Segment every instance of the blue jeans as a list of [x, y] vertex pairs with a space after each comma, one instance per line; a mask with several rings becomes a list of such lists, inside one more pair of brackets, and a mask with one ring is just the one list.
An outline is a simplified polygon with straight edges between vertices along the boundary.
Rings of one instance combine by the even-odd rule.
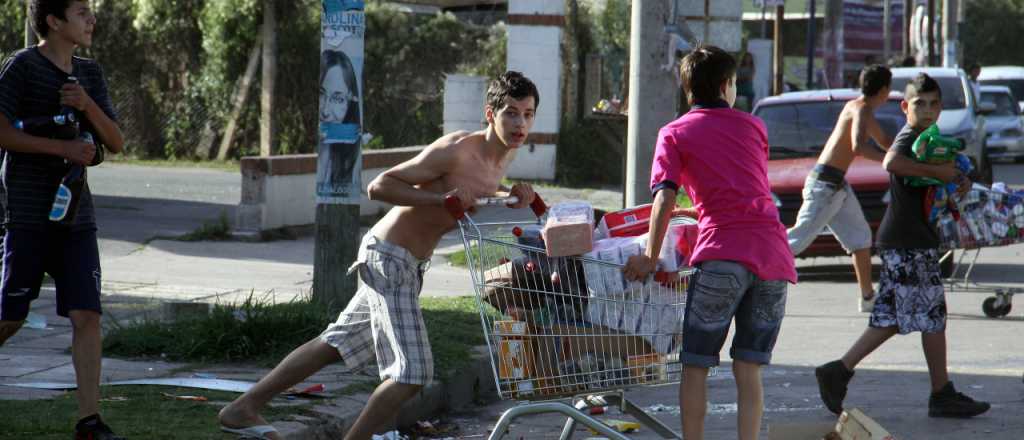
[[732, 321], [735, 316], [736, 328], [730, 353], [731, 359], [760, 364], [769, 364], [785, 312], [787, 285], [785, 280], [764, 281], [740, 264], [729, 261], [706, 261], [699, 264], [688, 289], [685, 310], [683, 342], [681, 361], [684, 365], [703, 367], [717, 366], [720, 362], [719, 352], [723, 346]]

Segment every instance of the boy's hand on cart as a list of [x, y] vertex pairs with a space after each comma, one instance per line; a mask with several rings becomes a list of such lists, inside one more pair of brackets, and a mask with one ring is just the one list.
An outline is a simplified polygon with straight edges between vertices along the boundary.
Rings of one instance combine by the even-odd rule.
[[518, 202], [507, 205], [511, 208], [519, 209], [528, 206], [534, 201], [535, 193], [530, 184], [524, 183], [517, 183], [511, 187], [509, 195], [518, 198]]
[[89, 165], [92, 161], [96, 153], [96, 146], [92, 143], [79, 139], [73, 140], [63, 141], [65, 145], [62, 154], [63, 157], [72, 162], [79, 165]]
[[623, 269], [624, 277], [630, 281], [644, 281], [648, 276], [656, 270], [657, 261], [656, 260], [645, 255], [634, 255], [629, 257]]
[[476, 198], [467, 191], [457, 188], [442, 195], [442, 206], [457, 219], [461, 219], [465, 213], [474, 213], [476, 206]]

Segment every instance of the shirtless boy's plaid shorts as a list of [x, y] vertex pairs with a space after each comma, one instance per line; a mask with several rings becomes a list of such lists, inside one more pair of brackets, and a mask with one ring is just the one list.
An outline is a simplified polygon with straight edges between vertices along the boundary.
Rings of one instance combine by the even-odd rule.
[[937, 333], [945, 330], [947, 313], [944, 289], [940, 274], [939, 253], [938, 249], [884, 249], [879, 251], [882, 264], [877, 297], [869, 322], [869, 327], [882, 328], [897, 327], [899, 334], [905, 334], [912, 332]]
[[366, 234], [362, 240], [357, 261], [350, 270], [358, 270], [359, 286], [357, 292], [335, 323], [329, 325], [321, 335], [321, 340], [337, 349], [348, 367], [357, 367], [367, 364], [376, 356], [380, 378], [384, 380], [390, 378], [399, 383], [423, 385], [429, 384], [434, 375], [431, 350], [418, 299], [427, 262], [416, 259], [404, 248]]

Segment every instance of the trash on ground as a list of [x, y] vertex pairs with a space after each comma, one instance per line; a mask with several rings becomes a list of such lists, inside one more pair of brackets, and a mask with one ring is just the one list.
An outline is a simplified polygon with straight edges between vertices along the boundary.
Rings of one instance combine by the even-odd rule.
[[655, 404], [644, 408], [645, 412], [652, 413], [668, 413], [676, 415], [680, 414], [680, 407], [676, 406], [660, 404]]
[[282, 394], [289, 396], [312, 395], [323, 393], [325, 390], [325, 384], [316, 384], [300, 390], [295, 388], [290, 388]]
[[411, 432], [415, 438], [425, 437], [448, 436], [456, 433], [460, 431], [460, 427], [456, 424], [436, 419], [431, 421], [417, 421], [415, 425], [411, 428]]
[[[639, 423], [620, 420], [610, 419], [608, 420], [602, 420], [602, 422], [612, 428], [618, 432], [623, 433], [629, 433], [634, 432], [639, 430], [641, 426]], [[596, 434], [596, 432], [591, 429], [591, 432]]]
[[713, 403], [709, 405], [707, 410], [708, 414], [725, 414], [734, 413], [738, 411], [738, 405], [735, 403], [719, 404], [715, 404]]
[[102, 398], [104, 399], [99, 399], [99, 402], [119, 402], [126, 401], [130, 400], [126, 397], [122, 396], [110, 396], [112, 397]]
[[33, 312], [29, 312], [22, 327], [33, 329], [47, 329], [47, 320], [46, 316]]
[[373, 435], [372, 440], [408, 440], [408, 437], [401, 434], [397, 431], [391, 431], [383, 434], [377, 435]]
[[845, 411], [840, 415], [835, 427], [835, 440], [894, 440], [896, 438], [875, 421], [856, 408]]
[[177, 400], [192, 401], [204, 402], [209, 400], [204, 396], [182, 395], [176, 395], [168, 393], [161, 393], [163, 396]]
[[[148, 378], [146, 379], [138, 379], [108, 382], [99, 384], [103, 386], [132, 385], [156, 385], [171, 386], [243, 393], [253, 386], [253, 382], [219, 379], [181, 378]], [[40, 389], [57, 390], [72, 390], [77, 388], [77, 384], [71, 383], [45, 382], [35, 382], [31, 383], [9, 383], [4, 386]]]

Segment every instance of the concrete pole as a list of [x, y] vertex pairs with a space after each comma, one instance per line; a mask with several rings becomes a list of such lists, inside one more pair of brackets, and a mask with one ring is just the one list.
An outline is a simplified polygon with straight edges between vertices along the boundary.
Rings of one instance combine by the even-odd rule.
[[274, 112], [275, 108], [274, 97], [276, 84], [277, 66], [277, 43], [276, 32], [277, 28], [276, 7], [277, 0], [263, 0], [262, 48], [261, 114], [260, 119], [260, 157], [270, 157], [273, 153], [273, 145], [276, 141], [276, 129]]
[[904, 57], [911, 56], [913, 55], [911, 51], [911, 27], [914, 4], [914, 0], [904, 0], [903, 5], [903, 18], [902, 41], [902, 49]]
[[942, 18], [944, 43], [943, 46], [942, 63], [943, 67], [953, 67], [959, 64], [959, 56], [960, 50], [958, 38], [958, 18], [959, 0], [943, 0], [943, 5]]
[[814, 63], [815, 57], [817, 36], [816, 33], [816, 0], [809, 0], [809, 11], [807, 45], [808, 49], [807, 54], [806, 89], [813, 89], [814, 79]]
[[773, 51], [773, 70], [774, 74], [773, 89], [773, 94], [777, 95], [784, 92], [784, 61], [783, 52], [782, 27], [784, 20], [784, 6], [781, 5], [776, 7], [776, 17], [774, 22]]
[[[675, 117], [676, 84], [672, 73], [661, 70], [659, 66], [664, 62], [668, 36], [663, 29], [670, 15], [668, 2], [660, 0], [632, 0], [629, 69], [629, 82], [625, 201], [626, 206], [634, 206], [652, 201], [649, 184], [651, 166], [659, 129]], [[691, 15], [680, 10], [680, 15]]]
[[933, 67], [937, 65], [935, 33], [935, 0], [927, 0], [927, 23], [928, 25], [926, 30], [927, 34], [927, 54], [926, 60], [928, 67]]
[[891, 0], [883, 0], [883, 40], [884, 38], [883, 47], [883, 59], [882, 64], [887, 63], [891, 56], [891, 28], [890, 24], [891, 20]]
[[27, 0], [25, 2], [25, 47], [29, 47], [38, 43], [38, 39], [31, 25], [31, 20], [29, 14], [29, 1]]

